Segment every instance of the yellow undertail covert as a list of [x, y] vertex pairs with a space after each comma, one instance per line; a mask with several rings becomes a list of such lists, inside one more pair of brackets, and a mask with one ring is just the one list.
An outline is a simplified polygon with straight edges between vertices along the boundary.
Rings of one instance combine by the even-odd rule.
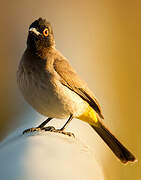
[[97, 115], [95, 111], [94, 111], [92, 107], [88, 106], [85, 111], [84, 113], [77, 117], [75, 117], [86, 122], [90, 124], [91, 125], [93, 125], [97, 123], [98, 121]]

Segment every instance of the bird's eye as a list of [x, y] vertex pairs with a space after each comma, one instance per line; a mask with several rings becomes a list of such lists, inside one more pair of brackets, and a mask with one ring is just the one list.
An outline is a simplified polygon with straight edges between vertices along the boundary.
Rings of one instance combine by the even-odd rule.
[[47, 37], [49, 33], [47, 28], [45, 28], [43, 32], [43, 34], [46, 38]]

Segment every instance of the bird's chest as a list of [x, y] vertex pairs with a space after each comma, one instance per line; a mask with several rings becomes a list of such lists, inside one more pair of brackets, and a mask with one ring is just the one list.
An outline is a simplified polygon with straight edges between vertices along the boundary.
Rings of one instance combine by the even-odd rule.
[[46, 116], [53, 117], [58, 116], [61, 118], [65, 117], [67, 113], [66, 112], [64, 108], [64, 104], [63, 103], [60, 99], [59, 93], [60, 91], [57, 86], [54, 80], [52, 79], [54, 79], [51, 74], [47, 72], [43, 73], [43, 71], [41, 72], [34, 69], [34, 71], [29, 70], [25, 69], [27, 70], [23, 69], [18, 76], [18, 84], [21, 91], [24, 97], [29, 104], [40, 113]]

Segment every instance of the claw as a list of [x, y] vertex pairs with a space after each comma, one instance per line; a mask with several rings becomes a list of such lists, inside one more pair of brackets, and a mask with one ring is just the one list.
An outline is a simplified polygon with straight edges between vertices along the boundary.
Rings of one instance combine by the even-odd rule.
[[40, 127], [30, 128], [23, 131], [23, 134], [28, 133], [37, 132], [38, 130], [38, 132], [43, 130], [46, 131], [54, 131], [56, 129], [52, 126], [47, 126], [49, 127], [38, 128]]
[[23, 134], [28, 133], [35, 132], [36, 131], [40, 131], [42, 129], [38, 128], [30, 128], [25, 130], [24, 129]]
[[52, 132], [56, 130], [53, 126], [49, 126], [47, 127], [43, 127], [42, 130], [47, 131], [51, 131]]
[[53, 132], [59, 133], [70, 136], [71, 137], [75, 137], [74, 133], [68, 132], [62, 131], [64, 130], [57, 129], [54, 131]]

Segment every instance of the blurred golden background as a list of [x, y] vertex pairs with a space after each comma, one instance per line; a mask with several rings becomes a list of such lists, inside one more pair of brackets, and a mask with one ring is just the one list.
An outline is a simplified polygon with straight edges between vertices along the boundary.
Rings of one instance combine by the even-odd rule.
[[[107, 150], [106, 154], [108, 158], [103, 161], [105, 177], [109, 180], [136, 180], [141, 179], [141, 165], [140, 161], [141, 155], [141, 145], [140, 141], [141, 133], [140, 127], [141, 127], [140, 113], [141, 103], [141, 19], [141, 2], [136, 0], [132, 1], [106, 0], [102, 1], [94, 0], [80, 1], [50, 0], [30, 1], [26, 0], [22, 1], [9, 1], [5, 0], [1, 6], [0, 13], [0, 73], [1, 71], [0, 80], [0, 140], [3, 140], [7, 135], [18, 127], [23, 123], [23, 118], [28, 114], [36, 116], [33, 110], [26, 104], [18, 90], [16, 82], [16, 72], [19, 61], [26, 46], [26, 42], [28, 27], [36, 18], [41, 17], [47, 18], [52, 24], [54, 31], [57, 47], [70, 61], [73, 66], [78, 72], [82, 78], [86, 80], [90, 87], [96, 95], [102, 107], [105, 118], [105, 123], [120, 140], [136, 155], [138, 162], [132, 165], [123, 166], [119, 161], [116, 161], [111, 152]], [[24, 121], [30, 121], [28, 119]]]

